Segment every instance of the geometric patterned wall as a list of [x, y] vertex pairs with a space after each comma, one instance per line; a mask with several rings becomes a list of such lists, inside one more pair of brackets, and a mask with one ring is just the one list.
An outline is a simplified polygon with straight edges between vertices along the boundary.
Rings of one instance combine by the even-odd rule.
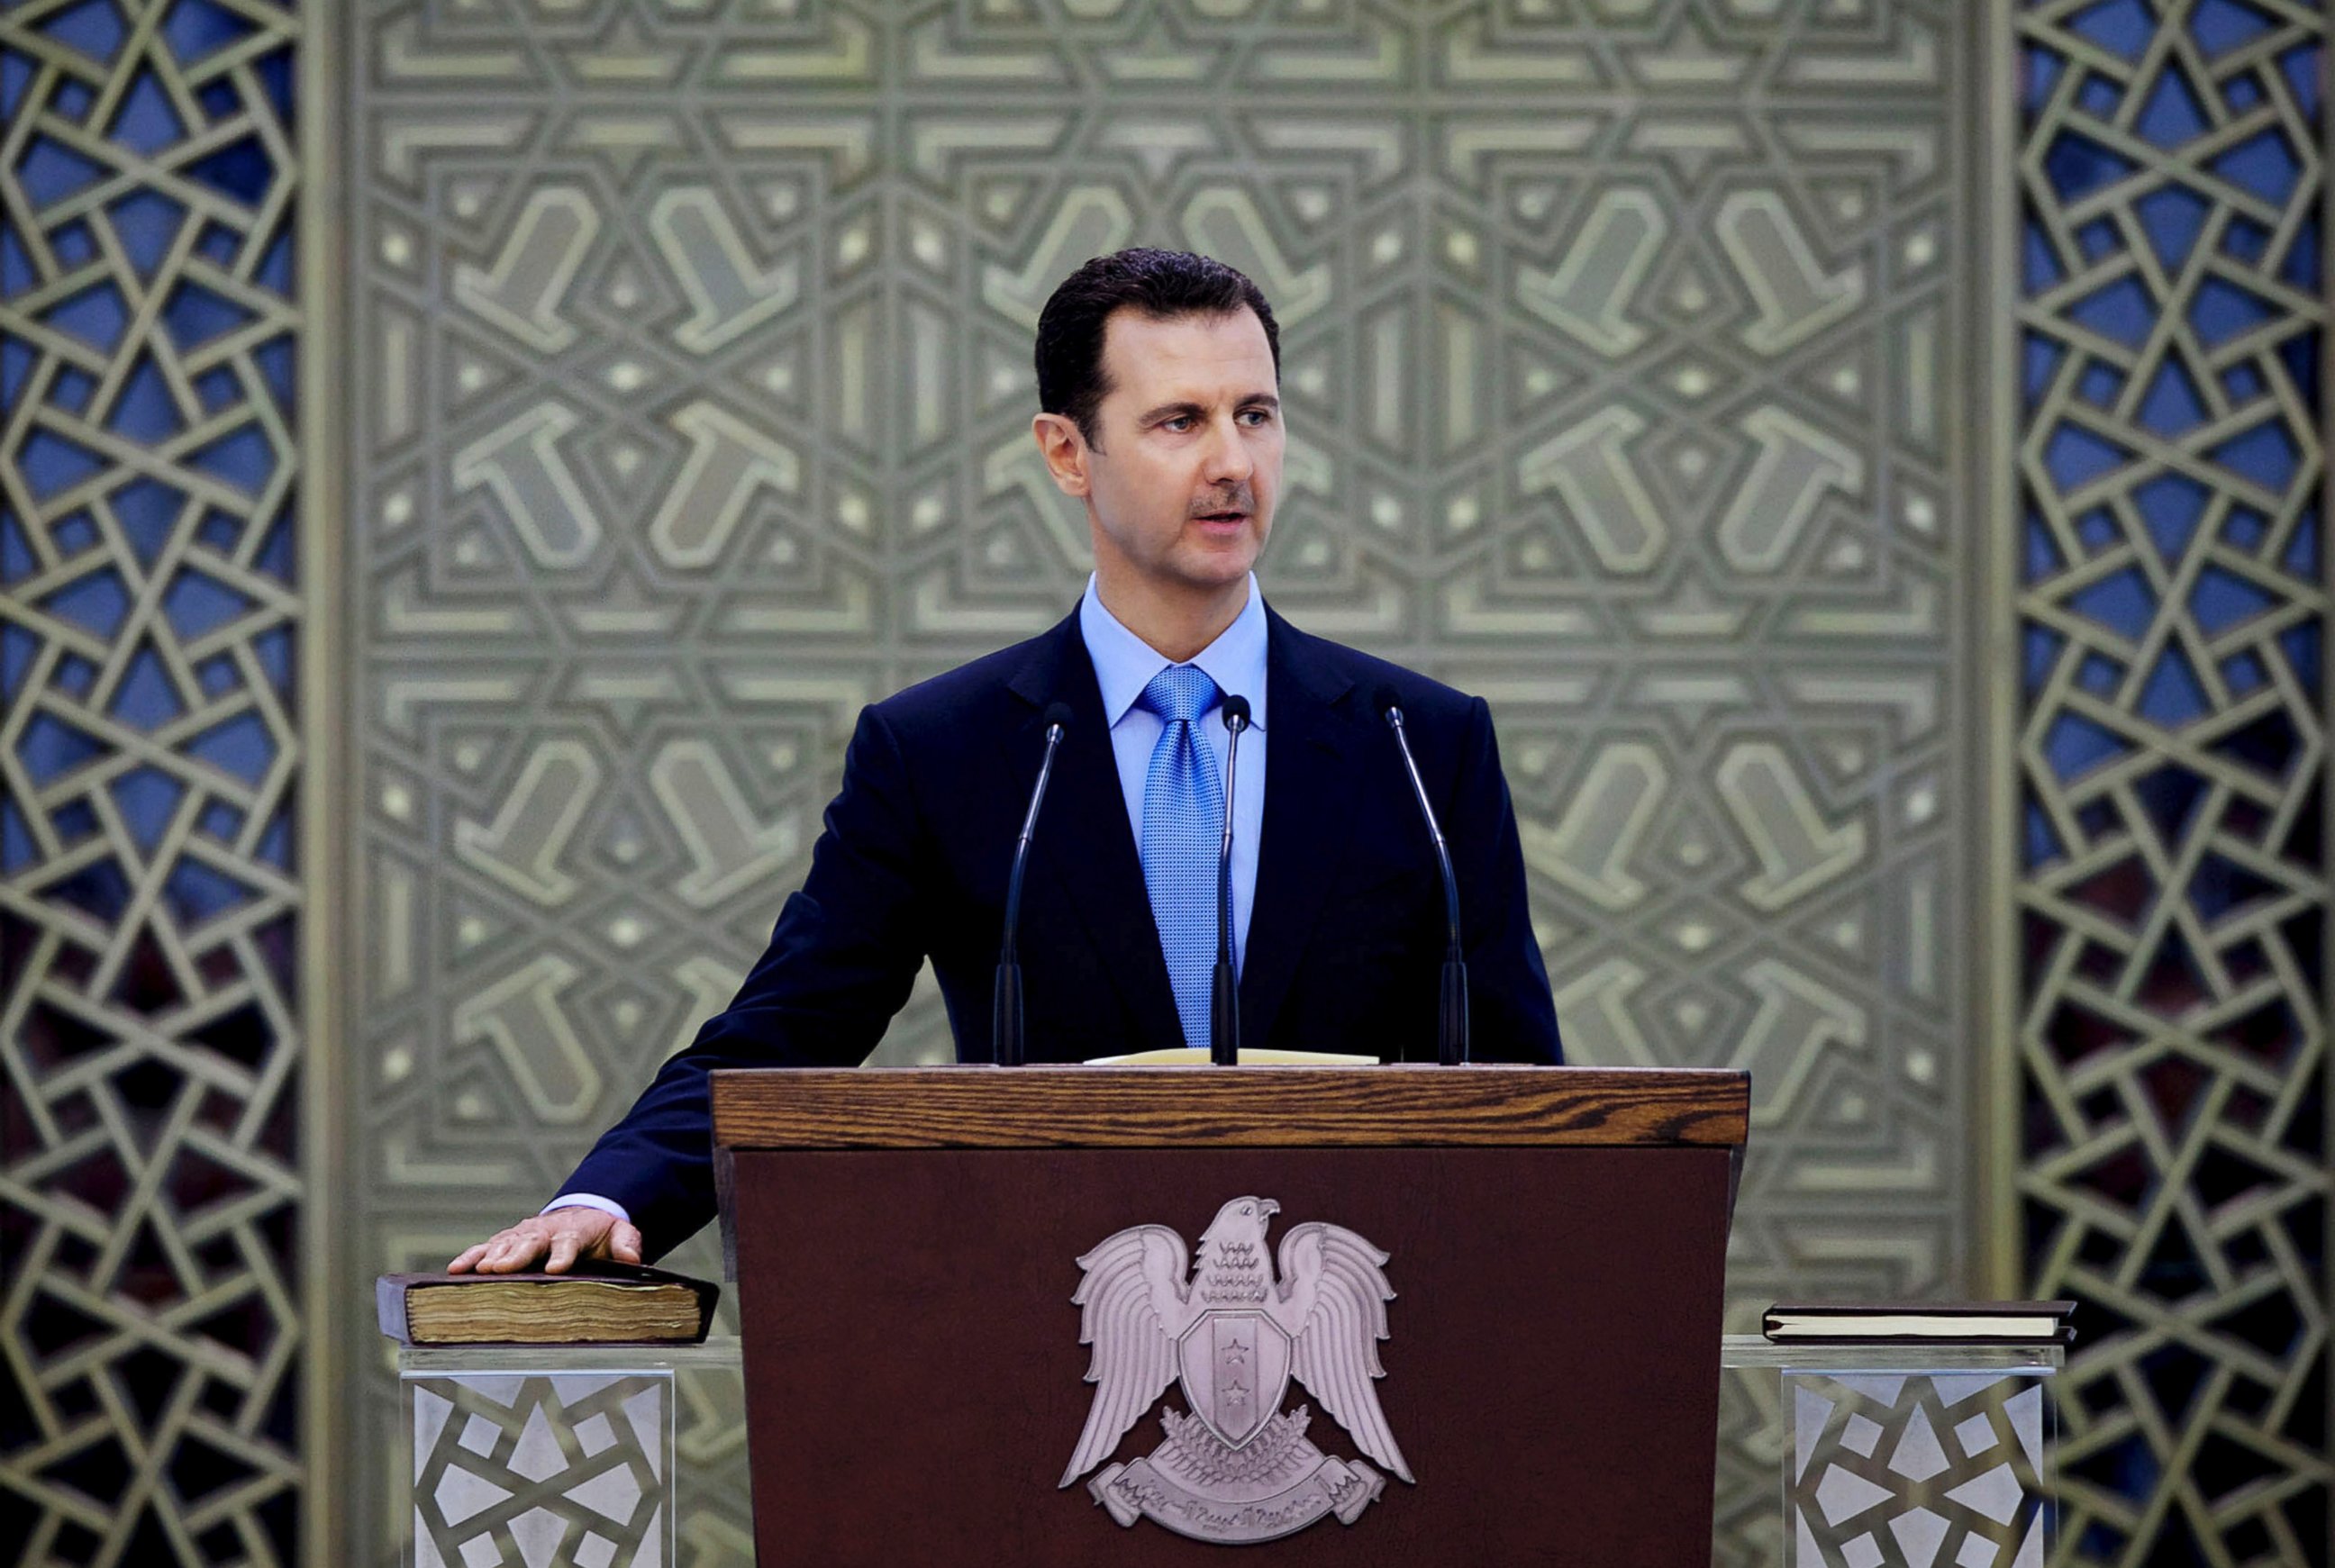
[[308, 1416], [304, 1230], [310, 1222], [305, 1006], [298, 982], [308, 906], [295, 806], [306, 769], [299, 718], [305, 552], [294, 370], [309, 317], [299, 298], [294, 16], [269, 5], [26, 4], [0, 10], [0, 1529], [24, 1563], [291, 1563], [306, 1545], [302, 1431]]
[[[1296, 620], [1487, 695], [1520, 813], [1536, 921], [1574, 1060], [1751, 1067], [1757, 1123], [1730, 1258], [1730, 1327], [1776, 1296], [2064, 1289], [2095, 1314], [2063, 1383], [2065, 1549], [2088, 1561], [2274, 1561], [2327, 1533], [2325, 1016], [2324, 6], [2295, 0], [412, 0], [280, 10], [272, 0], [0, 0], [0, 1492], [33, 1502], [33, 1562], [361, 1561], [403, 1507], [395, 1391], [362, 1312], [307, 1315], [296, 1254], [321, 1145], [347, 1163], [339, 1303], [383, 1268], [431, 1265], [539, 1199], [751, 962], [805, 861], [858, 705], [1059, 618], [1087, 570], [1083, 527], [1034, 459], [1030, 330], [1051, 285], [1087, 255], [1135, 241], [1204, 248], [1251, 271], [1279, 310], [1291, 447], [1265, 589]], [[1765, 1562], [1776, 1508], [1776, 1412], [1725, 1437], [1719, 1559]], [[360, 1368], [325, 1403], [358, 1485], [301, 1515], [302, 1366]], [[293, 344], [315, 321], [332, 379], [328, 474], [299, 471]], [[299, 167], [292, 49], [328, 63], [338, 163]], [[311, 1011], [349, 1091], [320, 1127], [297, 1117]], [[681, 1411], [683, 1463], [738, 1473], [735, 1411]], [[684, 1563], [739, 1560], [735, 1494], [681, 1521]], [[340, 242], [333, 295], [297, 296], [296, 212]], [[323, 834], [291, 808], [324, 750], [350, 759]], [[920, 992], [882, 1058], [945, 1053], [936, 999]], [[321, 646], [314, 602], [341, 655], [304, 686], [296, 653]], [[334, 953], [304, 950], [317, 908], [344, 934]], [[2016, 642], [2024, 685], [1980, 678]]]
[[2019, 11], [2016, 567], [2022, 684], [2015, 720], [2020, 808], [2016, 1030], [2024, 1132], [2019, 1223], [2031, 1288], [2083, 1301], [2083, 1339], [2060, 1382], [2063, 1555], [2085, 1563], [2325, 1563], [2330, 1547], [2328, 1042], [2328, 732], [2326, 75], [2329, 16], [2320, 5], [2195, 3], [2025, 5]]
[[[1793, 1292], [1922, 1293], [1968, 1273], [1969, 898], [1958, 847], [1975, 829], [1967, 561], [1975, 556], [1964, 357], [1977, 116], [1973, 33], [1940, 0], [1507, 5], [1464, 14], [1339, 0], [937, 6], [806, 1], [790, 7], [396, 5], [369, 11], [348, 42], [350, 822], [353, 1286], [374, 1269], [436, 1261], [541, 1199], [673, 1046], [728, 997], [798, 879], [859, 705], [1064, 615], [1089, 566], [1083, 523], [1044, 478], [1029, 434], [1034, 314], [1052, 284], [1089, 254], [1147, 240], [1213, 251], [1255, 275], [1281, 317], [1291, 449], [1266, 591], [1301, 624], [1426, 669], [1492, 700], [1523, 820], [1538, 925], [1576, 1060], [1752, 1066], [1759, 1101], [1731, 1269], [1739, 1311]], [[1745, 1455], [1729, 1508], [1740, 1557], [1773, 1514], [1772, 1470]], [[945, 1051], [945, 1024], [925, 996], [887, 1040], [889, 1059]], [[385, 1391], [352, 1436], [390, 1430]]]

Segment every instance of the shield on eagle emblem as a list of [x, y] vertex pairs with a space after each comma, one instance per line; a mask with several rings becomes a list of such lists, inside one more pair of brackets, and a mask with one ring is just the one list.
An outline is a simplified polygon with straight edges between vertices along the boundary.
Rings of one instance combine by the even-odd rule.
[[1311, 1410], [1281, 1408], [1292, 1380], [1303, 1385], [1364, 1453], [1409, 1484], [1414, 1480], [1379, 1405], [1374, 1381], [1385, 1376], [1376, 1345], [1388, 1338], [1386, 1254], [1350, 1229], [1313, 1221], [1293, 1227], [1271, 1253], [1264, 1238], [1277, 1202], [1248, 1195], [1223, 1204], [1193, 1253], [1173, 1229], [1144, 1224], [1118, 1232], [1077, 1261], [1085, 1274], [1071, 1301], [1081, 1309], [1081, 1341], [1093, 1347], [1087, 1380], [1097, 1386], [1087, 1425], [1061, 1484], [1064, 1488], [1096, 1468], [1169, 1387], [1180, 1387], [1190, 1413], [1158, 1407], [1166, 1441], [1147, 1457], [1102, 1467], [1087, 1488], [1121, 1526], [1147, 1518], [1195, 1539], [1227, 1543], [1270, 1541], [1333, 1515], [1352, 1525], [1383, 1491], [1385, 1478], [1367, 1462], [1326, 1454], [1308, 1439]]
[[1281, 1404], [1290, 1371], [1290, 1342], [1286, 1332], [1260, 1311], [1206, 1312], [1183, 1337], [1179, 1349], [1180, 1383], [1194, 1412], [1226, 1447], [1237, 1449], [1255, 1437]]

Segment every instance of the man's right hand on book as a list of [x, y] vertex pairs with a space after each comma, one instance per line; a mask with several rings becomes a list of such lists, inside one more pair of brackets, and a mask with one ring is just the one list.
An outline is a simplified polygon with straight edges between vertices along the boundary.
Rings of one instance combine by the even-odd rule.
[[463, 1251], [448, 1264], [448, 1273], [508, 1273], [529, 1271], [540, 1263], [542, 1273], [566, 1273], [577, 1259], [606, 1258], [630, 1264], [642, 1263], [643, 1239], [637, 1227], [600, 1209], [578, 1206], [560, 1208], [528, 1218]]

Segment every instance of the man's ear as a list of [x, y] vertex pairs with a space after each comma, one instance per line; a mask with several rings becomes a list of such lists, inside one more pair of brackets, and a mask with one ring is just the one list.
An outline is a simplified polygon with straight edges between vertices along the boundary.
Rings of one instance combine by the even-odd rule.
[[1032, 431], [1049, 471], [1057, 487], [1067, 496], [1082, 498], [1090, 495], [1089, 457], [1090, 451], [1076, 424], [1066, 416], [1043, 411], [1033, 418]]

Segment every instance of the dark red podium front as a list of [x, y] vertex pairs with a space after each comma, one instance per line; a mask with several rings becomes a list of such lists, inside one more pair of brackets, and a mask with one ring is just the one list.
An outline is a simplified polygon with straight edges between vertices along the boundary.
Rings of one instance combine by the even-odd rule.
[[945, 1069], [717, 1073], [713, 1096], [739, 1282], [758, 1549], [763, 1564], [1194, 1563], [1230, 1544], [1286, 1563], [1705, 1563], [1711, 1533], [1722, 1273], [1733, 1173], [1748, 1125], [1748, 1080], [1740, 1073], [1486, 1067]]

